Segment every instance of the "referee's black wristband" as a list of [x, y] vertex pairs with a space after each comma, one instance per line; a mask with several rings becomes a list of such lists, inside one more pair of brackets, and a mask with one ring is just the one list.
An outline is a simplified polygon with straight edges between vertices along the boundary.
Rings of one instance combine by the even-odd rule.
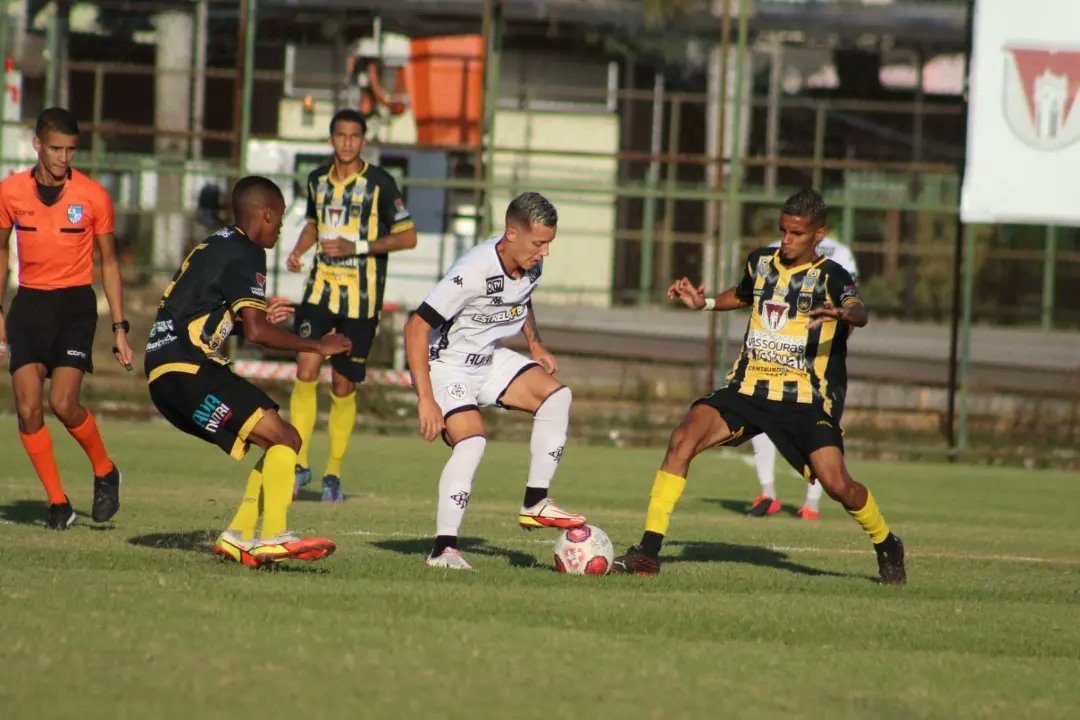
[[124, 330], [125, 333], [130, 333], [130, 325], [128, 320], [124, 319], [119, 322], [112, 323], [112, 329], [114, 333], [118, 330]]

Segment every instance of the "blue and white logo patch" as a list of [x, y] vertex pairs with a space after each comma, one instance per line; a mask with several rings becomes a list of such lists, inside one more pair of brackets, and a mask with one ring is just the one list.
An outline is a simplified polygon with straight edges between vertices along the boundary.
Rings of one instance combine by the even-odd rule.
[[67, 218], [71, 224], [79, 224], [83, 217], [83, 206], [80, 204], [69, 204], [67, 210]]

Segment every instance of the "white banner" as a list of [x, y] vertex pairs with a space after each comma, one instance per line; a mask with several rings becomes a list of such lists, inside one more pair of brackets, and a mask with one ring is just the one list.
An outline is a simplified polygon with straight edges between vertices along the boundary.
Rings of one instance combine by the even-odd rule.
[[964, 222], [1013, 222], [1039, 224], [1080, 225], [1080, 194], [1077, 181], [1080, 170], [1080, 0], [976, 0], [967, 143], [967, 161], [960, 213]]

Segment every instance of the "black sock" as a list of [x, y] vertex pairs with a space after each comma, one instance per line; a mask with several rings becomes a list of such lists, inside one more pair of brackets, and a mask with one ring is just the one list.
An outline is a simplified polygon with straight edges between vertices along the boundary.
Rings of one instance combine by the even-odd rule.
[[442, 554], [443, 550], [447, 548], [457, 548], [457, 536], [444, 535], [440, 535], [435, 538], [435, 543], [434, 548], [431, 554], [431, 557], [437, 557]]
[[661, 534], [649, 531], [647, 531], [643, 534], [640, 546], [644, 553], [653, 557], [657, 557], [660, 551], [664, 536]]
[[527, 486], [525, 492], [523, 503], [524, 507], [529, 508], [544, 499], [548, 496], [548, 489]]
[[875, 549], [880, 552], [895, 552], [898, 548], [898, 540], [894, 534], [891, 531], [882, 542], [873, 545]]

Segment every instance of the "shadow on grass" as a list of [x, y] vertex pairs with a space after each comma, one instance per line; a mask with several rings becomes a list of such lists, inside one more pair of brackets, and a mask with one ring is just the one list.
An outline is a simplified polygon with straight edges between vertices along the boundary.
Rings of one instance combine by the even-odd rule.
[[48, 506], [46, 502], [39, 500], [18, 500], [0, 507], [0, 519], [17, 524], [38, 525], [44, 525], [48, 510]]
[[[535, 568], [547, 570], [553, 569], [540, 563], [532, 555], [525, 553], [488, 545], [484, 539], [473, 537], [461, 537], [458, 541], [458, 547], [463, 553], [491, 557], [504, 557], [510, 566], [521, 568]], [[405, 555], [420, 555], [427, 556], [432, 548], [432, 538], [424, 538], [393, 540], [384, 540], [369, 542], [373, 547]]]
[[308, 501], [321, 502], [322, 495], [320, 490], [301, 489], [295, 500], [298, 501]]
[[[718, 505], [723, 509], [738, 515], [748, 517], [747, 512], [752, 500], [740, 499], [742, 500], [715, 498], [702, 498], [703, 502]], [[789, 516], [798, 518], [798, 505], [782, 505], [779, 512]]]
[[[49, 506], [46, 501], [36, 500], [19, 500], [6, 505], [0, 506], [0, 520], [18, 524], [45, 526]], [[114, 530], [116, 526], [110, 522], [106, 524], [93, 524], [89, 514], [75, 508], [77, 519], [71, 528], [78, 529], [85, 529], [97, 532]]]
[[815, 568], [792, 561], [786, 553], [765, 547], [738, 545], [719, 542], [671, 542], [664, 547], [682, 547], [682, 554], [674, 557], [665, 557], [661, 560], [666, 563], [697, 562], [733, 562], [773, 568], [802, 575], [853, 578], [877, 581], [877, 577], [858, 574], [836, 572]]
[[219, 532], [207, 529], [187, 532], [167, 533], [154, 533], [128, 538], [128, 544], [158, 549], [191, 551], [210, 554]]

